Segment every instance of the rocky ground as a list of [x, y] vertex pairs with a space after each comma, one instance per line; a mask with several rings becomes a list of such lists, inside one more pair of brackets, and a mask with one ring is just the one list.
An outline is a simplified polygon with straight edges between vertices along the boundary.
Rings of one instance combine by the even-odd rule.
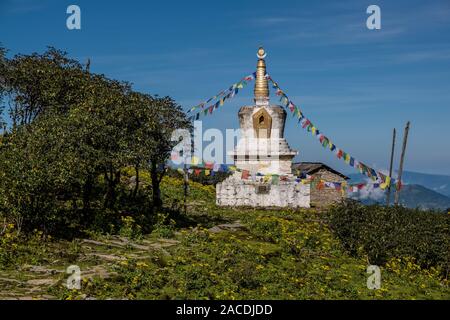
[[[14, 270], [0, 270], [0, 300], [13, 300], [56, 299], [58, 298], [48, 293], [50, 287], [65, 285], [70, 274], [66, 272], [70, 260], [75, 264], [80, 266], [82, 279], [86, 280], [95, 278], [106, 279], [117, 274], [111, 268], [116, 262], [134, 260], [138, 261], [151, 259], [156, 253], [171, 256], [170, 249], [181, 242], [174, 239], [154, 238], [134, 240], [121, 236], [109, 236], [100, 240], [86, 239], [76, 239], [71, 242], [62, 242], [52, 246], [52, 256], [57, 256], [58, 252], [66, 259], [58, 259], [50, 260], [45, 264], [25, 264]], [[216, 225], [208, 230], [212, 233], [231, 232], [245, 229], [239, 220], [233, 223]], [[85, 299], [93, 299], [86, 296]]]

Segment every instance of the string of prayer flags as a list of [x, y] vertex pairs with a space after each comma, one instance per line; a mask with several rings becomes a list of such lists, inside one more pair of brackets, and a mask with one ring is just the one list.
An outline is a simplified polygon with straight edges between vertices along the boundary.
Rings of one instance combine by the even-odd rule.
[[335, 153], [336, 157], [343, 160], [350, 166], [357, 169], [361, 173], [367, 176], [373, 180], [379, 182], [379, 188], [385, 189], [392, 185], [396, 184], [400, 185], [400, 182], [396, 182], [389, 177], [380, 172], [373, 169], [357, 160], [348, 153], [337, 147], [330, 139], [320, 132], [317, 128], [309, 119], [305, 117], [301, 110], [294, 104], [279, 86], [269, 75], [268, 78], [271, 82], [273, 87], [276, 91], [276, 95], [280, 97], [281, 104], [293, 114], [293, 116], [296, 116], [301, 127], [307, 131], [312, 133], [312, 135], [317, 137], [322, 146]]
[[[297, 117], [300, 125], [318, 139], [322, 146], [334, 153], [338, 159], [341, 159], [350, 166], [356, 169], [361, 173], [367, 176], [379, 184], [377, 187], [384, 189], [394, 186], [401, 189], [401, 182], [394, 180], [380, 172], [373, 169], [357, 160], [348, 153], [337, 147], [331, 140], [318, 130], [318, 129], [309, 119], [305, 117], [300, 108], [293, 103], [286, 94], [270, 76], [266, 73], [266, 78], [271, 82], [274, 89], [275, 89], [276, 95], [280, 97], [280, 103], [292, 113], [293, 117]], [[214, 96], [196, 106], [193, 107], [187, 112], [190, 113], [200, 108], [202, 109], [190, 117], [191, 120], [198, 120], [201, 115], [213, 114], [211, 113], [220, 106], [223, 106], [226, 100], [232, 98], [250, 81], [256, 79], [256, 72], [245, 77], [240, 81], [230, 86], [227, 90], [223, 90]], [[227, 167], [217, 166], [213, 168], [208, 166], [208, 170], [215, 172], [219, 171], [230, 172], [236, 171], [236, 167], [231, 166]], [[338, 188], [345, 189], [342, 185], [337, 185]], [[206, 107], [209, 103], [213, 103], [207, 107]], [[268, 180], [265, 176], [263, 180]], [[244, 176], [249, 177], [246, 173]], [[324, 186], [319, 184], [321, 188]], [[275, 179], [274, 181], [280, 181]]]
[[[240, 89], [244, 88], [248, 83], [256, 78], [256, 72], [243, 78], [238, 82], [232, 85], [227, 89], [220, 92], [214, 96], [203, 102], [197, 105], [190, 108], [187, 112], [188, 114], [193, 112], [198, 109], [202, 109], [195, 114], [189, 117], [190, 120], [198, 120], [200, 117], [200, 115], [206, 116], [209, 112], [210, 115], [216, 109], [220, 106], [223, 106], [226, 100], [234, 97], [238, 93]], [[211, 102], [216, 101], [215, 104]], [[212, 105], [206, 106], [211, 103]]]
[[[401, 187], [401, 183], [392, 184], [389, 176], [382, 182], [349, 184], [345, 181], [339, 182], [335, 182], [323, 180], [320, 176], [313, 176], [306, 174], [304, 174], [298, 170], [296, 172], [296, 176], [290, 178], [286, 175], [270, 174], [264, 174], [260, 172], [252, 173], [248, 170], [240, 169], [233, 165], [210, 163], [199, 163], [198, 158], [191, 162], [198, 163], [194, 166], [188, 168], [187, 173], [198, 176], [203, 172], [205, 176], [213, 176], [218, 172], [225, 172], [230, 173], [237, 172], [241, 172], [241, 179], [246, 180], [259, 181], [265, 183], [270, 183], [273, 185], [279, 185], [280, 181], [288, 181], [292, 178], [295, 183], [300, 183], [304, 185], [310, 184], [312, 189], [322, 190], [325, 188], [331, 188], [345, 195], [345, 193], [356, 193], [365, 188], [370, 188], [375, 189], [380, 188], [384, 190], [390, 185], [391, 189], [396, 190]], [[184, 170], [181, 168], [175, 168], [180, 174], [184, 174]]]

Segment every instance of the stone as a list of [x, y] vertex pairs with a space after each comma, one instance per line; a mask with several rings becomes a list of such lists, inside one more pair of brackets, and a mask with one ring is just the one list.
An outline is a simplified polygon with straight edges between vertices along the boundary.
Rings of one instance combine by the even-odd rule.
[[127, 259], [124, 257], [114, 255], [97, 253], [87, 253], [86, 256], [93, 256], [99, 258], [103, 260], [110, 261], [122, 261]]
[[50, 278], [46, 278], [42, 279], [31, 279], [27, 281], [28, 286], [29, 285], [38, 286], [51, 286], [57, 283], [57, 280]]
[[30, 266], [28, 270], [28, 271], [32, 272], [48, 274], [55, 274], [64, 272], [64, 271], [51, 268], [47, 268], [42, 266]]
[[236, 222], [229, 224], [223, 224], [215, 226], [207, 230], [212, 233], [217, 233], [225, 231], [235, 232], [238, 231], [242, 231], [247, 230], [245, 226], [240, 223], [240, 221], [236, 221]]

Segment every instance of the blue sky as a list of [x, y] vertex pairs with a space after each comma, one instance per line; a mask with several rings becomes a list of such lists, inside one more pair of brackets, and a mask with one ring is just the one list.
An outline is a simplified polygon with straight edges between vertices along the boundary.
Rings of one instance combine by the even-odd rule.
[[[289, 96], [318, 127], [340, 147], [356, 158], [378, 169], [387, 169], [392, 129], [397, 128], [400, 147], [403, 128], [407, 120], [412, 121], [405, 164], [407, 170], [450, 175], [450, 5], [449, 1], [232, 1], [124, 1], [0, 0], [0, 42], [10, 50], [10, 54], [41, 52], [49, 45], [65, 50], [81, 61], [91, 58], [91, 70], [118, 79], [133, 82], [136, 90], [173, 97], [186, 109], [224, 89], [255, 69], [257, 47], [262, 44], [267, 52], [268, 71]], [[295, 120], [287, 119], [286, 136], [291, 146], [300, 152], [296, 160], [324, 162], [346, 173], [354, 172], [297, 125]], [[252, 104], [252, 88], [248, 87], [221, 109], [204, 119], [203, 127], [234, 128], [238, 126], [237, 113], [239, 106]], [[79, 5], [82, 13], [82, 30], [69, 31], [66, 27], [66, 7], [71, 4]], [[366, 29], [367, 8], [372, 3], [381, 7], [382, 30]]]

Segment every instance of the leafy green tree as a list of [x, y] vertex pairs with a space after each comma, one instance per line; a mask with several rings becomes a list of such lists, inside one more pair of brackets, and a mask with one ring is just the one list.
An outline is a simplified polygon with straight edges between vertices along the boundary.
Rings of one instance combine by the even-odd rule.
[[10, 114], [14, 127], [30, 123], [40, 114], [45, 111], [53, 108], [57, 108], [61, 111], [67, 111], [72, 104], [82, 101], [87, 92], [79, 81], [83, 73], [86, 73], [81, 64], [75, 60], [68, 58], [65, 52], [64, 52], [51, 47], [43, 54], [34, 53], [30, 55], [16, 55], [11, 59], [6, 61], [6, 67], [1, 71], [4, 75], [4, 86], [9, 96], [12, 106], [10, 110]]
[[6, 52], [7, 52], [6, 48], [2, 47], [0, 43], [0, 130], [3, 129], [3, 132], [6, 124], [3, 117], [4, 107], [2, 104], [3, 100], [6, 90], [5, 78], [6, 72], [7, 63], [6, 58]]
[[125, 139], [129, 140], [125, 143], [128, 146], [126, 162], [134, 167], [136, 175], [136, 181], [133, 196], [136, 196], [139, 186], [139, 171], [143, 169], [150, 171], [152, 187], [152, 202], [154, 207], [158, 208], [162, 206], [160, 187], [161, 181], [166, 171], [166, 163], [175, 144], [171, 139], [173, 131], [180, 128], [191, 129], [191, 125], [181, 108], [174, 100], [169, 97], [153, 97], [149, 95], [133, 92], [128, 94], [129, 101], [126, 110], [126, 115], [127, 123], [123, 126], [126, 128]]
[[160, 183], [166, 171], [166, 162], [170, 156], [170, 152], [177, 142], [171, 141], [172, 133], [175, 130], [181, 128], [192, 129], [191, 125], [181, 108], [171, 97], [164, 97], [162, 98], [156, 98], [154, 102], [154, 107], [157, 111], [156, 118], [157, 127], [154, 131], [150, 133], [150, 137], [154, 142], [149, 146], [150, 156], [150, 167], [153, 195], [153, 203], [156, 208], [162, 207], [162, 203], [160, 189]]
[[[169, 97], [159, 98], [133, 91], [129, 83], [109, 79], [103, 75], [93, 74], [86, 70], [76, 61], [68, 58], [66, 53], [51, 48], [43, 54], [19, 55], [10, 60], [3, 59], [4, 88], [12, 103], [9, 112], [14, 123], [0, 146], [0, 212], [27, 229], [36, 227], [52, 232], [59, 230], [61, 225], [76, 228], [93, 223], [97, 215], [126, 212], [131, 213], [137, 210], [152, 212], [152, 208], [161, 207], [160, 183], [165, 171], [164, 167], [173, 146], [171, 139], [172, 131], [179, 128], [189, 128], [190, 124], [180, 107]], [[139, 193], [139, 173], [143, 170], [149, 170], [151, 178], [152, 194]], [[122, 178], [123, 170], [133, 166], [136, 174], [136, 182], [131, 193]], [[137, 197], [149, 197], [150, 201], [139, 203]]]

